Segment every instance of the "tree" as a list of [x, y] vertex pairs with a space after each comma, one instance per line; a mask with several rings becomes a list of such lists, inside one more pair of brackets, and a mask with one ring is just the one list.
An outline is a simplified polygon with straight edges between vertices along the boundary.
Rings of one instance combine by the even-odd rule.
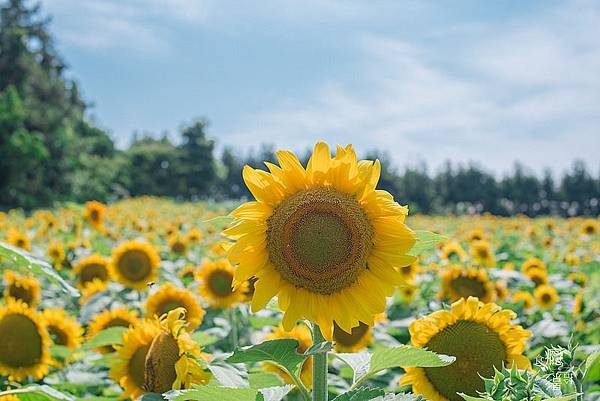
[[197, 120], [182, 130], [183, 143], [177, 148], [178, 158], [176, 166], [178, 170], [179, 181], [184, 183], [181, 189], [180, 195], [189, 198], [205, 198], [210, 196], [209, 190], [216, 182], [216, 166], [213, 153], [214, 147], [214, 141], [207, 138], [204, 131], [207, 124], [207, 120]]

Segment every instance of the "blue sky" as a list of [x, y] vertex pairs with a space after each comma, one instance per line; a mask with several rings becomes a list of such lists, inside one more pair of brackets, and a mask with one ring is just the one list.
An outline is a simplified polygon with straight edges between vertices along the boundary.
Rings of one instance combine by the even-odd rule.
[[199, 116], [210, 119], [209, 133], [221, 146], [229, 145], [244, 151], [263, 142], [301, 151], [319, 139], [334, 143], [353, 143], [360, 152], [375, 148], [387, 150], [398, 167], [425, 161], [433, 170], [447, 159], [458, 162], [475, 161], [498, 173], [509, 171], [514, 161], [519, 159], [539, 173], [545, 166], [561, 172], [579, 157], [597, 172], [600, 167], [600, 2], [589, 0], [559, 1], [400, 1], [306, 0], [302, 1], [156, 0], [42, 0], [43, 10], [53, 16], [52, 28], [59, 50], [71, 67], [70, 74], [80, 82], [85, 98], [95, 104], [91, 112], [98, 124], [109, 131], [121, 148], [128, 145], [134, 131], [169, 132], [175, 140], [179, 126]]

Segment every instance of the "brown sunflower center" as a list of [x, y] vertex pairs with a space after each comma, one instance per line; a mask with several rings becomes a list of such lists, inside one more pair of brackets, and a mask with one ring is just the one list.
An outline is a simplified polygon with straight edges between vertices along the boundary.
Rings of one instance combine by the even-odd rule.
[[39, 362], [42, 355], [43, 344], [41, 335], [37, 326], [29, 317], [18, 314], [6, 315], [0, 322], [0, 363], [15, 368], [28, 367], [33, 366]]
[[22, 238], [18, 238], [20, 239], [17, 239], [16, 243], [17, 247], [21, 248], [24, 247], [25, 243], [25, 239], [24, 241]]
[[484, 283], [477, 279], [469, 277], [459, 276], [451, 281], [451, 287], [456, 294], [460, 297], [468, 298], [469, 296], [473, 296], [481, 299], [485, 297], [486, 291]]
[[404, 275], [410, 275], [414, 272], [413, 271], [412, 265], [402, 266], [401, 270]]
[[154, 339], [149, 349], [145, 359], [144, 384], [144, 389], [148, 392], [163, 393], [172, 389], [172, 386], [177, 377], [175, 365], [179, 358], [179, 347], [174, 337], [170, 334], [163, 332]]
[[99, 211], [94, 209], [90, 213], [90, 219], [95, 222], [96, 222], [100, 219], [100, 215]]
[[486, 259], [488, 257], [489, 253], [487, 249], [488, 248], [479, 248], [478, 251], [478, 256], [483, 259]]
[[547, 304], [551, 302], [552, 298], [550, 294], [546, 293], [544, 293], [543, 295], [542, 293], [541, 299], [544, 304]]
[[133, 380], [136, 385], [140, 388], [144, 387], [145, 380], [144, 376], [145, 372], [145, 364], [146, 358], [150, 345], [145, 345], [139, 347], [132, 355], [128, 365], [128, 371], [129, 375]]
[[156, 314], [160, 317], [161, 316], [171, 311], [180, 307], [186, 308], [187, 309], [185, 304], [179, 300], [171, 299], [167, 299], [160, 304], [158, 305]]
[[171, 248], [174, 253], [181, 254], [185, 253], [186, 249], [186, 244], [180, 241], [177, 241], [172, 244]]
[[26, 304], [31, 305], [34, 295], [30, 288], [13, 283], [9, 287], [8, 292], [9, 296], [15, 299], [20, 300]]
[[133, 249], [125, 252], [121, 257], [118, 264], [119, 269], [122, 275], [129, 280], [135, 282], [143, 281], [145, 279], [151, 274], [151, 262], [149, 256], [142, 250]]
[[268, 221], [267, 240], [270, 261], [286, 281], [310, 291], [325, 294], [331, 294], [348, 286], [355, 282], [359, 274], [365, 269], [372, 246], [373, 229], [363, 208], [352, 196], [327, 188], [316, 188], [299, 192], [286, 199], [276, 207]]
[[94, 279], [98, 279], [101, 281], [107, 281], [108, 277], [108, 272], [107, 267], [101, 264], [95, 263], [91, 263], [84, 266], [81, 271], [80, 276], [80, 283], [83, 284], [93, 281]]
[[441, 395], [452, 401], [463, 401], [462, 397], [456, 394], [460, 392], [473, 396], [477, 396], [477, 391], [484, 391], [484, 383], [480, 376], [487, 377], [493, 376], [495, 366], [499, 370], [506, 359], [506, 347], [497, 333], [481, 323], [470, 321], [460, 320], [447, 327], [431, 338], [427, 346], [431, 351], [456, 357], [456, 361], [449, 366], [433, 368], [423, 368], [429, 381]]
[[593, 234], [595, 232], [595, 228], [593, 226], [589, 225], [585, 228], [586, 233], [591, 234]]
[[67, 346], [69, 342], [69, 337], [67, 333], [59, 327], [55, 325], [51, 324], [53, 325], [48, 325], [47, 329], [52, 340], [54, 344], [63, 346]]
[[214, 270], [210, 275], [208, 279], [208, 285], [212, 293], [220, 297], [225, 297], [231, 294], [233, 291], [232, 285], [233, 277], [231, 273], [225, 270]]
[[333, 338], [335, 342], [340, 344], [344, 346], [352, 346], [356, 344], [367, 334], [369, 330], [369, 326], [367, 324], [360, 322], [358, 326], [352, 328], [351, 333], [348, 333], [342, 329], [334, 322]]

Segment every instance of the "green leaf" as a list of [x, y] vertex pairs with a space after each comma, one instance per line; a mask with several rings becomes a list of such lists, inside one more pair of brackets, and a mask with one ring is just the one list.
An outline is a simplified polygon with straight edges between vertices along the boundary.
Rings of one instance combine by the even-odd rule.
[[338, 396], [331, 401], [368, 401], [378, 397], [383, 397], [385, 394], [384, 389], [376, 388], [361, 387], [349, 391]]
[[233, 354], [226, 361], [230, 363], [247, 363], [267, 361], [271, 361], [286, 369], [290, 372], [294, 372], [296, 369], [307, 357], [296, 352], [299, 345], [298, 340], [288, 339], [277, 339], [264, 342], [260, 344], [236, 349]]
[[340, 359], [349, 366], [354, 371], [353, 383], [357, 383], [361, 378], [366, 376], [367, 372], [369, 371], [371, 356], [370, 352], [362, 351], [364, 352], [352, 353], [338, 353], [334, 355]]
[[80, 292], [61, 277], [51, 265], [44, 261], [38, 259], [21, 249], [13, 247], [0, 241], [0, 256], [12, 261], [11, 265], [11, 269], [15, 268], [21, 271], [28, 270], [37, 276], [44, 275], [53, 283], [57, 285], [65, 292], [74, 297], [80, 297]]
[[197, 343], [202, 347], [205, 347], [212, 344], [216, 343], [220, 339], [218, 336], [212, 335], [202, 331], [198, 331], [194, 333], [193, 333], [191, 337]]
[[58, 345], [52, 345], [50, 348], [50, 353], [53, 359], [67, 360], [73, 353], [73, 351], [67, 347], [66, 346]]
[[[257, 389], [242, 388], [210, 387], [208, 386], [195, 386], [189, 390], [184, 390], [172, 391], [164, 395], [169, 401], [187, 401], [191, 400], [198, 401], [257, 401], [257, 399], [259, 394]], [[259, 399], [263, 399], [261, 395]]]
[[493, 401], [492, 399], [476, 397], [470, 396], [463, 393], [456, 393], [465, 399], [467, 401]]
[[573, 394], [571, 395], [564, 396], [562, 397], [546, 398], [541, 401], [568, 401], [576, 399], [580, 394]]
[[145, 393], [140, 399], [140, 401], [164, 401], [165, 399], [161, 394], [157, 393]]
[[88, 349], [98, 347], [110, 345], [122, 345], [122, 337], [123, 333], [128, 329], [124, 327], [111, 327], [101, 331], [90, 340], [83, 345], [83, 349]]
[[211, 372], [216, 380], [224, 387], [237, 388], [246, 388], [250, 386], [247, 379], [247, 371], [241, 371], [232, 365], [220, 364], [213, 364], [208, 366], [208, 368]]
[[448, 238], [443, 235], [431, 232], [425, 231], [421, 231], [417, 230], [415, 233], [417, 239], [414, 245], [408, 253], [410, 255], [415, 256], [419, 256], [426, 251], [431, 249], [435, 247], [438, 243]]
[[74, 401], [75, 397], [72, 395], [63, 393], [47, 385], [31, 385], [33, 386], [22, 387], [22, 388], [0, 392], [0, 396], [12, 394], [18, 396], [20, 401]]
[[249, 384], [251, 388], [257, 389], [269, 387], [274, 387], [283, 385], [283, 380], [277, 375], [273, 373], [261, 372], [257, 372], [255, 373], [250, 373], [248, 377]]
[[307, 349], [304, 353], [306, 356], [330, 352], [333, 348], [333, 342], [329, 341], [326, 341], [313, 345]]
[[295, 387], [292, 385], [283, 385], [285, 386], [271, 387], [267, 388], [263, 388], [259, 390], [260, 394], [262, 395], [263, 401], [280, 401]]
[[589, 356], [586, 360], [585, 364], [586, 374], [584, 378], [584, 382], [596, 382], [600, 381], [600, 352], [595, 352]]

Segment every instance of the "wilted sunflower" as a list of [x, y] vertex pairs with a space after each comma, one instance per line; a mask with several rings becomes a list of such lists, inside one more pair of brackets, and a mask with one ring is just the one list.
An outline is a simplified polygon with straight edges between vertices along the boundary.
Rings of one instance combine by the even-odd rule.
[[442, 287], [440, 293], [440, 298], [446, 298], [453, 302], [461, 298], [476, 297], [485, 303], [494, 301], [496, 297], [496, 292], [493, 284], [489, 279], [484, 269], [464, 268], [457, 265], [452, 265], [447, 269], [440, 273]]
[[490, 245], [488, 241], [480, 240], [478, 241], [474, 241], [471, 245], [471, 255], [474, 262], [479, 265], [485, 267], [495, 267], [495, 257]]
[[547, 284], [548, 282], [548, 276], [546, 270], [538, 268], [539, 267], [532, 267], [527, 270], [526, 275], [535, 285], [536, 287], [540, 285]]
[[80, 260], [74, 268], [74, 272], [77, 276], [77, 286], [81, 289], [85, 288], [88, 284], [95, 280], [106, 282], [110, 281], [110, 274], [108, 266], [108, 261], [100, 255], [97, 254], [93, 254]]
[[444, 261], [449, 262], [456, 261], [454, 262], [462, 261], [466, 260], [467, 254], [458, 242], [454, 241], [450, 241], [443, 245], [440, 254], [440, 259]]
[[170, 236], [168, 240], [168, 244], [170, 249], [172, 253], [179, 255], [184, 255], [187, 251], [188, 244], [186, 239], [179, 234], [175, 233]]
[[450, 311], [443, 310], [432, 313], [411, 323], [409, 329], [413, 345], [420, 348], [425, 347], [434, 352], [457, 357], [456, 361], [445, 367], [426, 368], [406, 367], [406, 373], [401, 380], [402, 385], [411, 385], [414, 393], [422, 395], [432, 401], [463, 401], [462, 397], [456, 394], [460, 392], [477, 397], [477, 391], [484, 391], [484, 383], [480, 376], [487, 377], [493, 376], [495, 368], [500, 369], [504, 365], [510, 366], [514, 364], [521, 369], [530, 367], [529, 360], [523, 355], [526, 345], [525, 340], [531, 336], [530, 332], [509, 322], [517, 316], [513, 311], [505, 310], [493, 303], [485, 304], [473, 297], [453, 303]]
[[144, 383], [143, 389], [147, 392], [162, 393], [173, 390], [190, 388], [192, 384], [207, 384], [211, 376], [209, 372], [205, 372], [200, 362], [202, 355], [199, 345], [192, 340], [185, 328], [186, 322], [184, 318], [186, 311], [182, 308], [178, 308], [163, 316], [160, 321], [161, 333], [154, 338], [148, 350], [145, 360]]
[[70, 349], [75, 349], [83, 342], [83, 328], [79, 324], [75, 318], [62, 309], [46, 309], [41, 313], [47, 325], [47, 329], [53, 344], [64, 346]]
[[534, 292], [535, 297], [538, 304], [542, 309], [546, 309], [550, 308], [556, 304], [560, 300], [560, 296], [558, 294], [557, 290], [553, 287], [547, 284], [543, 284], [538, 286], [537, 286]]
[[0, 376], [11, 376], [17, 381], [25, 380], [28, 376], [32, 376], [39, 380], [47, 374], [51, 361], [49, 349], [51, 342], [44, 320], [39, 314], [22, 302], [9, 299], [6, 304], [0, 307]]
[[328, 144], [318, 142], [305, 170], [295, 155], [288, 151], [275, 152], [280, 166], [266, 163], [270, 173], [245, 166], [243, 172], [244, 181], [256, 200], [242, 205], [230, 214], [236, 219], [232, 226], [223, 233], [226, 237], [237, 241], [228, 251], [231, 262], [239, 265], [235, 274], [235, 284], [243, 283], [254, 275], [257, 279], [252, 304], [254, 312], [261, 309], [277, 294], [280, 308], [285, 312], [282, 323], [285, 330], [291, 330], [299, 318], [306, 318], [319, 324], [324, 335], [331, 339], [334, 320], [343, 330], [350, 331], [361, 322], [372, 325], [374, 316], [384, 311], [387, 296], [391, 296], [403, 279], [394, 267], [411, 264], [416, 258], [406, 255], [416, 241], [415, 234], [403, 223], [409, 208], [400, 206], [388, 192], [375, 189], [380, 175], [380, 161], [358, 161], [351, 144], [344, 148], [338, 146], [336, 155], [332, 158]]
[[581, 227], [580, 231], [582, 234], [589, 235], [593, 235], [597, 234], [600, 229], [600, 225], [597, 220], [592, 219], [589, 219], [585, 220]]
[[145, 381], [144, 377], [146, 356], [154, 339], [163, 332], [158, 319], [148, 319], [139, 321], [132, 326], [123, 334], [121, 346], [116, 346], [117, 351], [113, 360], [109, 375], [111, 379], [120, 384], [124, 391], [120, 398], [121, 399], [129, 398], [135, 400], [146, 392], [143, 388]]
[[24, 233], [14, 229], [9, 231], [7, 239], [8, 244], [13, 246], [27, 251], [31, 251], [31, 241], [29, 237]]
[[183, 307], [186, 311], [186, 320], [188, 324], [187, 330], [192, 331], [200, 325], [205, 314], [198, 301], [192, 292], [186, 289], [176, 288], [173, 284], [169, 283], [159, 287], [159, 289], [148, 297], [145, 305], [146, 311], [148, 317], [160, 317], [172, 310]]
[[[305, 324], [300, 324], [295, 326], [289, 331], [284, 330], [283, 327], [278, 327], [273, 330], [273, 332], [266, 336], [266, 340], [285, 339], [293, 339], [297, 340], [299, 344], [296, 352], [302, 354], [312, 346], [312, 338], [310, 329]], [[308, 357], [303, 363], [300, 373], [300, 378], [304, 384], [309, 390], [312, 386], [312, 357]], [[274, 363], [267, 362], [263, 363], [263, 368], [267, 371], [275, 373], [281, 377], [286, 384], [293, 384], [293, 381], [288, 374]]]
[[83, 214], [86, 219], [91, 226], [98, 230], [102, 230], [104, 225], [104, 221], [106, 212], [106, 206], [100, 202], [94, 201], [89, 201], [85, 203], [85, 208]]
[[522, 302], [523, 303], [523, 307], [525, 310], [529, 309], [535, 304], [535, 300], [533, 296], [528, 292], [524, 291], [518, 291], [511, 295], [512, 300], [515, 304], [518, 303]]
[[3, 297], [15, 300], [19, 300], [31, 307], [34, 307], [39, 301], [41, 297], [41, 287], [39, 281], [32, 276], [27, 277], [19, 275], [10, 270], [7, 270], [4, 275], [5, 287], [3, 293]]
[[113, 249], [112, 258], [109, 268], [113, 277], [127, 287], [138, 290], [142, 290], [146, 288], [147, 283], [157, 279], [157, 270], [160, 264], [160, 258], [155, 248], [148, 243], [135, 240], [125, 242]]
[[[138, 313], [125, 307], [120, 307], [102, 312], [94, 316], [88, 326], [87, 333], [87, 339], [90, 340], [101, 331], [111, 327], [123, 327], [127, 328], [134, 324], [138, 321]], [[108, 345], [97, 349], [98, 352], [105, 354], [113, 352], [115, 347]]]
[[219, 259], [215, 261], [205, 261], [196, 274], [196, 278], [199, 282], [199, 292], [202, 297], [207, 300], [212, 307], [219, 308], [228, 308], [240, 302], [244, 302], [244, 295], [246, 291], [247, 283], [240, 284], [237, 288], [233, 288], [233, 283], [235, 270], [231, 264], [227, 259]]
[[532, 257], [530, 257], [522, 264], [521, 269], [522, 272], [527, 275], [527, 272], [531, 269], [535, 269], [535, 268], [544, 270], [544, 271], [548, 270], [546, 265], [543, 261], [538, 258]]

